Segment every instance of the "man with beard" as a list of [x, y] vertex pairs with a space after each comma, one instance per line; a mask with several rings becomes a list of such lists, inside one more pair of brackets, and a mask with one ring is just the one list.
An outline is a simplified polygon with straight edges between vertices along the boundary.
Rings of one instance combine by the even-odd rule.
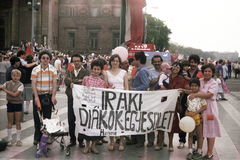
[[159, 80], [159, 78], [162, 72], [161, 65], [163, 61], [162, 57], [159, 55], [154, 55], [152, 58], [152, 66], [153, 64], [154, 68], [149, 69], [149, 77], [150, 89], [151, 91], [155, 90], [157, 83]]
[[[149, 83], [150, 91], [154, 91], [156, 87], [159, 80], [159, 78], [162, 73], [161, 65], [163, 61], [162, 57], [159, 55], [154, 55], [152, 58], [151, 62], [154, 67], [154, 68], [149, 69]], [[155, 138], [154, 132], [151, 132], [147, 134], [148, 138], [148, 142], [147, 147], [149, 147], [153, 146], [154, 142], [154, 138]]]
[[[198, 66], [200, 63], [200, 57], [198, 55], [194, 54], [193, 54], [189, 56], [189, 60], [190, 68], [187, 72], [189, 78], [203, 78], [201, 72], [198, 68]], [[185, 116], [185, 112], [187, 108], [186, 103], [188, 94], [185, 93], [181, 100], [182, 112], [180, 114], [180, 119], [184, 117]], [[179, 143], [177, 147], [180, 149], [183, 148], [186, 141], [186, 132], [181, 132], [183, 133], [179, 133]], [[188, 84], [184, 86], [185, 89], [189, 89], [190, 91], [189, 83], [186, 83]], [[196, 140], [196, 136], [194, 136], [193, 139], [193, 140], [194, 145]]]

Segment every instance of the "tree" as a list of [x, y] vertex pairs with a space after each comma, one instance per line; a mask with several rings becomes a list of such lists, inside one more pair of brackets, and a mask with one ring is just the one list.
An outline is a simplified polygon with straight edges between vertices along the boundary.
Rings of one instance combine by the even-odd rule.
[[205, 52], [200, 49], [196, 49], [191, 47], [185, 47], [176, 43], [170, 43], [170, 52], [172, 53], [176, 53], [177, 50], [178, 52], [179, 53], [184, 54], [185, 58], [191, 54], [196, 54], [206, 59], [208, 58], [215, 59], [215, 57], [213, 53], [211, 52]]
[[170, 40], [169, 36], [172, 32], [171, 31], [161, 20], [156, 18], [149, 15], [148, 14], [147, 21], [147, 36], [146, 43], [153, 43], [153, 40], [155, 45], [155, 46], [158, 51], [159, 47], [160, 47], [161, 52], [164, 46], [167, 50], [167, 48], [169, 45], [169, 40]]

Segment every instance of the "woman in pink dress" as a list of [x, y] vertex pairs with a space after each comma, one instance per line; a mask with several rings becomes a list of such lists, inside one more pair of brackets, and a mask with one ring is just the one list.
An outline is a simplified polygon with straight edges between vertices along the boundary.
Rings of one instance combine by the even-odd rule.
[[[106, 86], [110, 88], [124, 90], [128, 90], [128, 75], [126, 71], [122, 69], [119, 68], [121, 61], [121, 59], [119, 55], [117, 54], [115, 54], [111, 56], [109, 60], [110, 69], [103, 72], [103, 78], [106, 83]], [[119, 149], [119, 151], [123, 151], [124, 150], [123, 141], [124, 136], [120, 136]], [[110, 151], [114, 150], [114, 137], [110, 137], [110, 145], [108, 149]]]
[[212, 153], [215, 141], [215, 137], [221, 137], [218, 115], [218, 108], [216, 100], [218, 85], [216, 81], [211, 77], [213, 77], [215, 73], [215, 69], [214, 65], [209, 63], [209, 64], [204, 65], [201, 70], [205, 78], [201, 79], [200, 80], [200, 92], [191, 94], [189, 98], [191, 100], [197, 97], [206, 99], [207, 103], [207, 108], [208, 109], [203, 112], [203, 137], [207, 137], [207, 145], [208, 147], [207, 152], [203, 159], [210, 159], [214, 156], [213, 155]]

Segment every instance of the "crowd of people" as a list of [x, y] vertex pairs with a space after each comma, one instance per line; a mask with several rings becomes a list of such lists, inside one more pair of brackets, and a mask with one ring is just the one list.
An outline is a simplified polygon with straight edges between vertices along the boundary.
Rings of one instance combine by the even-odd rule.
[[[171, 64], [165, 63], [160, 55], [154, 55], [151, 61], [153, 68], [149, 69], [145, 66], [147, 58], [144, 52], [139, 52], [135, 53], [134, 58], [126, 59], [121, 59], [121, 53], [113, 50], [113, 55], [109, 57], [85, 57], [79, 54], [74, 54], [70, 57], [57, 52], [54, 56], [49, 52], [45, 50], [34, 56], [30, 54], [26, 55], [25, 51], [19, 50], [16, 55], [9, 57], [2, 55], [0, 60], [1, 84], [1, 88], [7, 95], [7, 109], [8, 123], [7, 127], [9, 147], [13, 145], [12, 136], [12, 126], [15, 122], [17, 130], [17, 146], [21, 146], [21, 126], [20, 122], [25, 120], [22, 113], [29, 114], [29, 109], [30, 101], [33, 100], [33, 111], [35, 132], [33, 144], [36, 145], [40, 142], [42, 134], [40, 130], [40, 120], [37, 112], [38, 104], [41, 103], [41, 113], [44, 118], [51, 118], [52, 109], [57, 102], [56, 98], [56, 94], [60, 89], [61, 83], [66, 85], [66, 93], [68, 100], [68, 118], [70, 141], [68, 145], [70, 147], [75, 146], [78, 139], [79, 146], [86, 149], [82, 152], [86, 155], [90, 151], [96, 154], [100, 153], [95, 146], [99, 141], [105, 142], [104, 137], [96, 136], [90, 136], [79, 133], [77, 140], [75, 133], [76, 123], [75, 125], [76, 118], [74, 114], [72, 89], [74, 84], [83, 85], [88, 87], [107, 88], [115, 88], [120, 90], [149, 91], [178, 89], [181, 93], [177, 101], [173, 119], [171, 132], [168, 132], [169, 144], [164, 144], [164, 131], [158, 130], [157, 143], [155, 148], [156, 152], [164, 147], [168, 146], [170, 152], [174, 152], [173, 139], [174, 133], [178, 133], [179, 139], [178, 149], [183, 148], [186, 142], [186, 133], [179, 128], [179, 119], [188, 116], [192, 117], [195, 121], [196, 129], [196, 136], [193, 132], [189, 133], [188, 143], [189, 151], [186, 155], [187, 160], [196, 159], [211, 159], [213, 156], [213, 150], [215, 137], [221, 137], [219, 125], [218, 114], [217, 100], [228, 100], [224, 97], [225, 89], [223, 86], [225, 81], [230, 78], [233, 70], [236, 78], [239, 73], [239, 64], [236, 60], [235, 64], [221, 59], [216, 63], [208, 62], [200, 59], [198, 55], [194, 54], [190, 55], [188, 59], [177, 61]], [[141, 135], [132, 135], [126, 145], [133, 145], [143, 148], [146, 134]], [[119, 138], [119, 151], [124, 151], [124, 136], [118, 137], [110, 137], [110, 144], [108, 150], [112, 151], [115, 147], [114, 139]], [[154, 131], [147, 134], [147, 147], [154, 146]], [[207, 138], [207, 153], [203, 154], [203, 138]], [[68, 69], [71, 64], [75, 65], [72, 71]], [[26, 100], [26, 111], [24, 112], [24, 102]], [[136, 72], [133, 75], [134, 67]], [[195, 141], [197, 141], [197, 145], [195, 147]], [[84, 141], [86, 139], [86, 148]], [[92, 140], [92, 145], [89, 144]]]

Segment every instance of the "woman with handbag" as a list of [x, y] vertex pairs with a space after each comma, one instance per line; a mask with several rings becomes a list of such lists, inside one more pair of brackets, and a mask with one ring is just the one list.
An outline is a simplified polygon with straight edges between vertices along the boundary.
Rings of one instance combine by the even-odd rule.
[[213, 156], [213, 148], [215, 140], [215, 137], [221, 137], [218, 115], [218, 109], [216, 99], [217, 94], [218, 86], [217, 82], [211, 77], [213, 77], [215, 73], [215, 69], [214, 65], [209, 63], [209, 64], [204, 65], [201, 70], [205, 78], [201, 79], [200, 80], [200, 92], [191, 94], [189, 97], [190, 101], [196, 97], [203, 98], [207, 100], [207, 108], [203, 113], [203, 137], [207, 137], [207, 145], [208, 147], [207, 152], [203, 159], [211, 159]]
[[[178, 89], [183, 87], [184, 83], [184, 79], [179, 76], [182, 72], [183, 68], [181, 63], [177, 62], [175, 62], [172, 64], [171, 73], [169, 76], [169, 83], [167, 87], [167, 89]], [[175, 110], [174, 115], [173, 121], [172, 128], [171, 132], [168, 133], [169, 141], [169, 150], [171, 153], [174, 149], [173, 148], [173, 134], [176, 133], [180, 133], [181, 131], [179, 127], [179, 119], [177, 113], [178, 108], [180, 109], [181, 107], [176, 107], [178, 106], [180, 106], [181, 102], [180, 103], [181, 99], [180, 96], [177, 101], [177, 102]], [[164, 131], [160, 130], [158, 130], [158, 138], [159, 140], [157, 145], [155, 148], [155, 150], [159, 150], [162, 149], [163, 145], [163, 137]], [[161, 100], [164, 101], [164, 100], [165, 99]]]

